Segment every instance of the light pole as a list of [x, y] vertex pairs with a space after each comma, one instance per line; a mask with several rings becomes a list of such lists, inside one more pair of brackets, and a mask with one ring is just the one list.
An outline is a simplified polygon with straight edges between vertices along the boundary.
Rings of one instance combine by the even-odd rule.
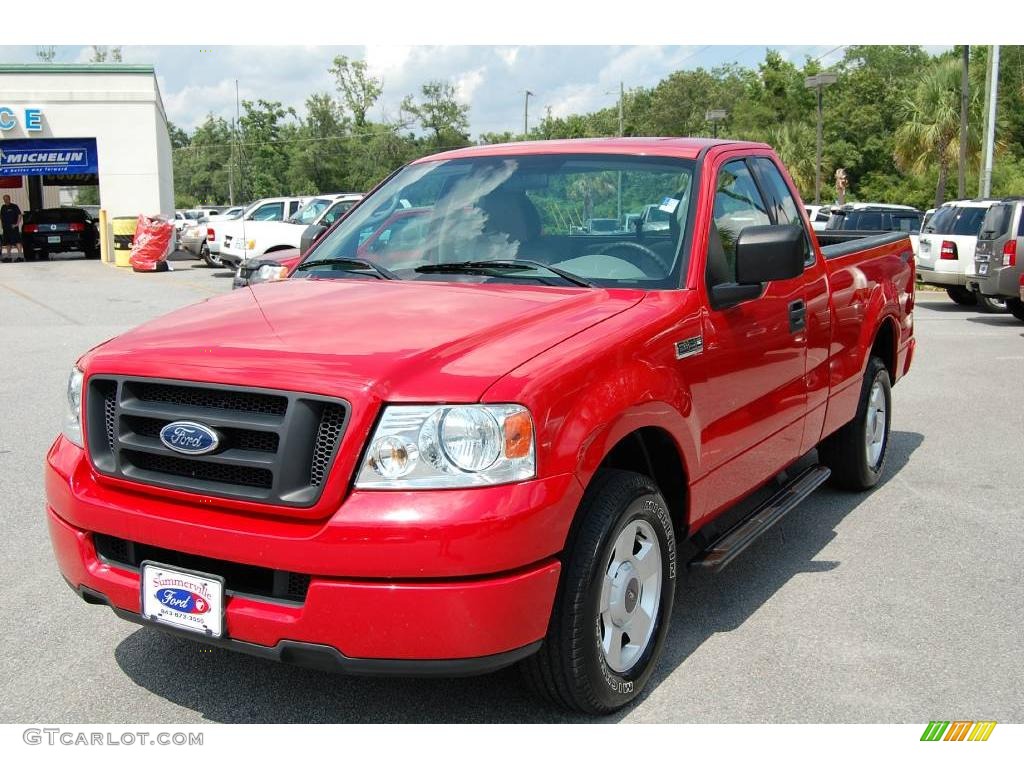
[[822, 96], [824, 88], [835, 83], [839, 77], [833, 73], [823, 72], [818, 74], [805, 78], [805, 87], [816, 91], [817, 103], [817, 130], [816, 153], [815, 200], [815, 205], [820, 205], [821, 199], [821, 174], [823, 143], [823, 127]]
[[984, 199], [991, 195], [991, 182], [994, 145], [995, 126], [997, 111], [997, 104], [1000, 58], [1000, 45], [990, 46], [990, 57], [991, 77], [988, 84], [989, 88], [987, 95], [983, 163], [981, 178], [981, 195]]
[[725, 120], [728, 114], [726, 110], [722, 109], [712, 109], [706, 111], [705, 117], [706, 121], [711, 122], [713, 126], [713, 137], [717, 139], [717, 127], [718, 123]]
[[526, 89], [525, 93], [524, 104], [524, 125], [523, 134], [525, 140], [528, 134], [528, 111], [529, 97], [535, 95], [532, 91]]

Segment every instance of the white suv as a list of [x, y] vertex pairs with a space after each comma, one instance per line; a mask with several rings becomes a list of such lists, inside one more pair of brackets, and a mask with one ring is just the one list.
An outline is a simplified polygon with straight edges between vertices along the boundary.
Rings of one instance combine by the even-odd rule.
[[945, 288], [950, 298], [958, 304], [970, 306], [977, 305], [986, 312], [1005, 312], [1005, 302], [976, 293], [969, 287], [972, 281], [976, 282], [975, 265], [975, 250], [982, 223], [989, 208], [1000, 201], [991, 199], [949, 201], [937, 209], [921, 231], [916, 263], [918, 281], [924, 284]]

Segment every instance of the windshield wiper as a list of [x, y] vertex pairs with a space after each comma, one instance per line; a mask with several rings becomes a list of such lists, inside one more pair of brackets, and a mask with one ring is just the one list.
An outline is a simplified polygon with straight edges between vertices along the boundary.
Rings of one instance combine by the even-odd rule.
[[440, 263], [420, 266], [414, 270], [419, 273], [447, 273], [486, 271], [492, 269], [531, 270], [538, 269], [545, 270], [572, 284], [582, 287], [595, 288], [594, 284], [574, 274], [536, 261], [517, 259], [513, 260], [487, 260]]
[[[391, 280], [398, 280], [402, 279], [394, 273], [382, 266], [366, 259], [354, 258], [333, 258], [331, 259], [314, 260], [302, 263], [296, 267], [296, 271], [304, 270], [317, 266], [325, 265], [329, 266], [340, 265], [348, 265], [370, 270], [374, 272], [381, 278]], [[346, 271], [357, 272], [357, 270], [341, 270]]]

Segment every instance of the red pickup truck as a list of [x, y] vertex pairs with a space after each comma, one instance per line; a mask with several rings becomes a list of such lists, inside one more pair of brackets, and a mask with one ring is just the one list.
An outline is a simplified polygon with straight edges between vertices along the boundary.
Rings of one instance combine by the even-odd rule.
[[[57, 561], [69, 585], [88, 602], [109, 605], [122, 618], [262, 657], [356, 673], [453, 675], [486, 672], [520, 661], [528, 683], [560, 705], [592, 713], [613, 711], [638, 695], [652, 672], [665, 639], [684, 553], [689, 566], [720, 568], [829, 477], [841, 487], [859, 491], [877, 484], [885, 462], [892, 406], [890, 387], [909, 370], [913, 353], [914, 262], [909, 238], [891, 234], [822, 246], [782, 165], [767, 145], [716, 140], [623, 138], [471, 147], [418, 160], [393, 174], [313, 245], [287, 279], [247, 287], [150, 322], [86, 353], [70, 375], [65, 427], [46, 457], [47, 516]], [[402, 207], [423, 212], [398, 249], [360, 249]], [[636, 213], [653, 204], [669, 223], [648, 229]], [[593, 233], [582, 223], [597, 217], [620, 223]]]

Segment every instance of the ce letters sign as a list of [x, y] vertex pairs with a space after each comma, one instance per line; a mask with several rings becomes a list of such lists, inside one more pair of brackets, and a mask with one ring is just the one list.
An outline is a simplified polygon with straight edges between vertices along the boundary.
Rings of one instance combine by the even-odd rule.
[[[22, 124], [26, 132], [37, 132], [42, 131], [42, 120], [43, 114], [41, 109], [35, 108], [26, 108], [23, 112]], [[0, 106], [0, 131], [7, 131], [14, 130], [18, 125], [18, 116], [16, 111], [10, 107]]]

